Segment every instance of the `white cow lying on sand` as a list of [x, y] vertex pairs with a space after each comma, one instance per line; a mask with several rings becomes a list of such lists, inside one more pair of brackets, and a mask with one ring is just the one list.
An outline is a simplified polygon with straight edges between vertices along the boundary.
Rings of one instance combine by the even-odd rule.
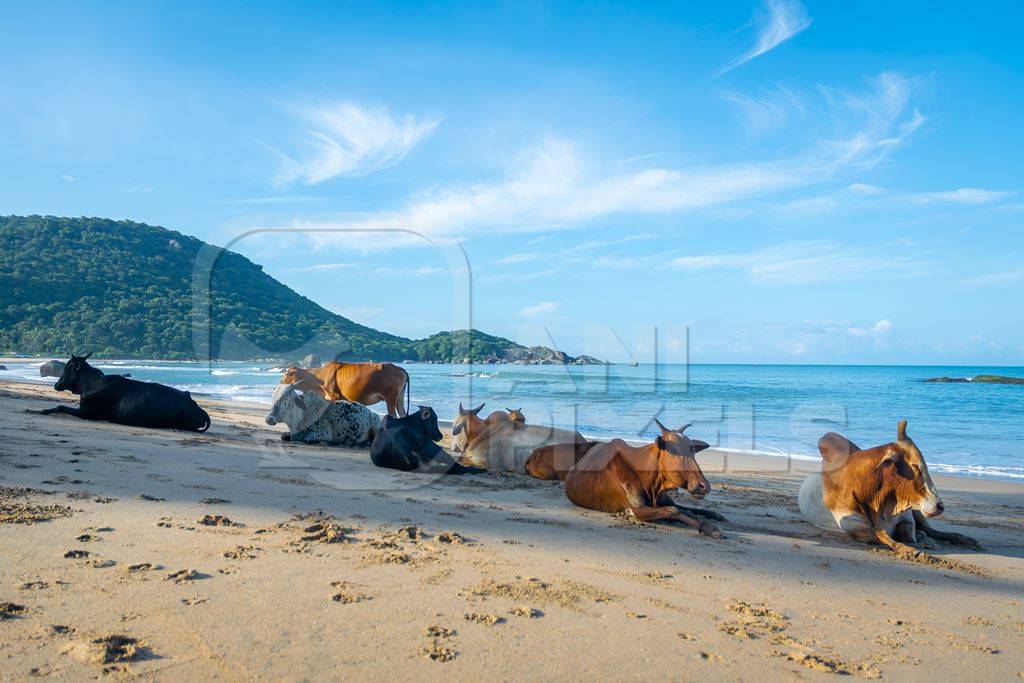
[[462, 449], [465, 463], [493, 471], [508, 471], [520, 473], [526, 473], [525, 463], [535, 449], [545, 446], [586, 441], [579, 432], [540, 425], [523, 424], [505, 420], [486, 427]]
[[345, 400], [329, 401], [314, 393], [303, 393], [290, 384], [281, 384], [274, 391], [271, 409], [266, 417], [267, 424], [272, 426], [282, 422], [288, 426], [290, 433], [282, 435], [282, 439], [310, 443], [323, 443], [352, 447], [368, 447], [381, 427], [380, 417], [363, 405]]

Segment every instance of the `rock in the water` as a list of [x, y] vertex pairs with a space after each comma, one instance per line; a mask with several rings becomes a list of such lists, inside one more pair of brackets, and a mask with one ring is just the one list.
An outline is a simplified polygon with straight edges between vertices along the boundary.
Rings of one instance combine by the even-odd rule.
[[5, 365], [0, 364], [0, 371], [4, 371], [8, 369], [7, 368]]
[[321, 366], [321, 362], [319, 356], [314, 353], [310, 353], [302, 360], [301, 364], [301, 368], [305, 369], [316, 368]]
[[994, 375], [978, 375], [971, 378], [953, 377], [942, 377], [930, 378], [923, 380], [927, 383], [982, 383], [997, 384], [1024, 385], [1024, 378]]
[[62, 375], [65, 365], [62, 361], [54, 360], [44, 363], [40, 366], [40, 377], [59, 377]]

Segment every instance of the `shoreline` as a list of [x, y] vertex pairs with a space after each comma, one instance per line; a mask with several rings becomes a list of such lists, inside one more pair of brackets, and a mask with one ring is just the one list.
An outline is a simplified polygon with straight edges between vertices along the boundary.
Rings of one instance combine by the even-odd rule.
[[[764, 471], [791, 471], [804, 472], [817, 471], [821, 461], [820, 457], [814, 454], [793, 453], [714, 446], [702, 455], [702, 463], [712, 458], [720, 466], [731, 458], [749, 462], [764, 462]], [[997, 481], [1024, 485], [1024, 474], [992, 472], [991, 466], [976, 466], [972, 468], [980, 471], [961, 470], [960, 466], [928, 462], [934, 477], [945, 477], [975, 481]], [[226, 398], [222, 395], [192, 390], [192, 396], [209, 401], [223, 402], [241, 408], [247, 406], [259, 406], [265, 410], [270, 405], [269, 401]], [[25, 379], [13, 380], [0, 378], [0, 386], [52, 387], [52, 378]], [[634, 435], [592, 434], [581, 431], [584, 437], [591, 440], [608, 440], [612, 438], [620, 438], [632, 445], [640, 445], [647, 442], [636, 439]], [[438, 423], [450, 430], [452, 420], [440, 419]], [[370, 408], [382, 415], [381, 407]], [[100, 360], [103, 364], [116, 362]], [[780, 463], [788, 463], [785, 468]]]

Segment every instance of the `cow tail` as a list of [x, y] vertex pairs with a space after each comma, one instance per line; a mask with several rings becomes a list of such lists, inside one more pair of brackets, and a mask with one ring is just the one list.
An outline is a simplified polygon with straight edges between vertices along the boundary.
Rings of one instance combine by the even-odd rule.
[[405, 374], [406, 378], [406, 411], [408, 415], [411, 403], [411, 380], [408, 371], [403, 368], [402, 369]]

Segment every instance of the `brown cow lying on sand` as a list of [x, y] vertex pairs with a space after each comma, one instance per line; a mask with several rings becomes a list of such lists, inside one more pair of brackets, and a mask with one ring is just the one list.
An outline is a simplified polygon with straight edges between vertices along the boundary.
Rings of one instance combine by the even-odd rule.
[[453, 423], [452, 433], [454, 445], [453, 450], [463, 451], [467, 445], [475, 440], [487, 427], [509, 421], [518, 424], [525, 424], [525, 417], [520, 409], [507, 409], [507, 411], [494, 411], [486, 418], [480, 418], [479, 414], [485, 405], [484, 402], [474, 409], [466, 410], [460, 401], [459, 408], [459, 415]]
[[710, 491], [710, 484], [704, 476], [695, 458], [696, 453], [709, 447], [705, 442], [691, 439], [683, 433], [689, 424], [677, 430], [666, 429], [659, 421], [655, 421], [661, 432], [655, 443], [635, 448], [620, 439], [594, 445], [585, 456], [570, 469], [565, 478], [565, 493], [572, 502], [584, 508], [611, 513], [631, 511], [639, 521], [672, 520], [682, 522], [698, 530], [701, 534], [716, 538], [722, 538], [721, 529], [709, 523], [696, 520], [695, 515], [725, 522], [724, 517], [709, 511], [682, 507], [673, 502], [667, 492], [682, 487], [699, 499]]
[[945, 508], [935, 489], [922, 454], [912, 439], [906, 433], [907, 421], [902, 419], [898, 424], [896, 442], [863, 450], [839, 434], [828, 432], [817, 442], [823, 460], [821, 473], [808, 476], [802, 485], [799, 494], [799, 507], [807, 520], [818, 527], [832, 531], [842, 531], [860, 542], [878, 542], [899, 553], [917, 553], [915, 546], [933, 548], [932, 538], [980, 550], [975, 540], [961, 534], [937, 531], [928, 523], [927, 518], [940, 516]]
[[525, 465], [526, 473], [533, 477], [544, 480], [565, 480], [568, 471], [587, 454], [589, 450], [602, 442], [592, 441], [584, 441], [576, 443], [564, 443], [540, 447], [534, 450], [526, 461]]
[[[282, 384], [302, 383], [302, 390], [313, 391], [331, 401], [343, 399], [369, 406], [385, 401], [389, 416], [405, 416], [408, 410], [410, 385], [408, 373], [403, 369], [391, 363], [345, 363], [336, 361], [327, 363], [320, 367], [304, 370], [293, 366], [288, 369], [281, 380]], [[401, 401], [403, 390], [406, 391], [406, 406]], [[314, 383], [313, 378], [320, 380], [321, 386]]]

